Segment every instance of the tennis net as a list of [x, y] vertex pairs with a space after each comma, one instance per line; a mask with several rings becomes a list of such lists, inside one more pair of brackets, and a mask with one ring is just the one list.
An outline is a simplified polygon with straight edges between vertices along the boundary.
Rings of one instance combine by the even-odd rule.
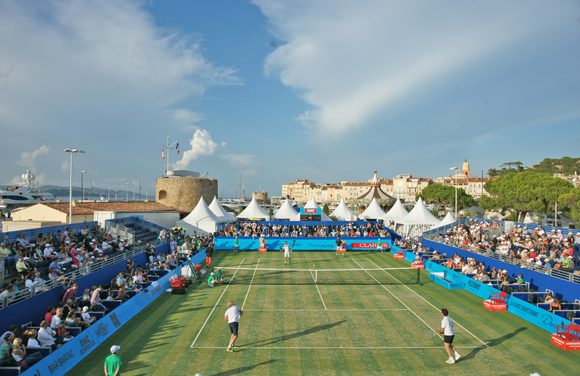
[[224, 275], [224, 281], [230, 284], [280, 285], [309, 285], [313, 284], [326, 285], [372, 285], [421, 284], [421, 271], [410, 267], [388, 268], [367, 268], [321, 269], [280, 268], [241, 267], [220, 266]]

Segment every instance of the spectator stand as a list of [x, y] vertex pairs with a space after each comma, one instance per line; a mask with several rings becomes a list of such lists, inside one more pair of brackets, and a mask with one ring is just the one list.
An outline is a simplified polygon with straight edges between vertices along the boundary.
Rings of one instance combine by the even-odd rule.
[[[170, 278], [174, 273], [170, 271], [146, 289], [140, 292], [126, 302], [107, 314], [94, 325], [92, 325], [77, 336], [72, 339], [36, 364], [31, 367], [27, 370], [27, 374], [33, 375], [64, 374], [74, 367], [125, 324], [149, 305], [170, 287]], [[191, 262], [195, 264], [200, 263], [205, 259], [205, 251], [202, 251], [192, 257]], [[174, 271], [179, 272], [180, 268], [185, 264], [180, 264]]]

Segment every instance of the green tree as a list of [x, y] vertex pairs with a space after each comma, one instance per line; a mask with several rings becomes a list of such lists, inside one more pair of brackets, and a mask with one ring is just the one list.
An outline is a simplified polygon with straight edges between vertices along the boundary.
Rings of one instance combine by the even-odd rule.
[[561, 205], [563, 210], [567, 212], [577, 225], [580, 224], [580, 187], [573, 189], [567, 193], [561, 195], [558, 200], [559, 205]]
[[[432, 184], [423, 189], [420, 195], [427, 203], [435, 204], [439, 207], [454, 207], [455, 203], [455, 189], [453, 186], [449, 186], [438, 184]], [[471, 206], [473, 205], [475, 201], [472, 196], [467, 194], [464, 189], [460, 188], [457, 190], [458, 202], [458, 207], [459, 209]]]
[[526, 213], [530, 211], [542, 214], [546, 214], [550, 212], [559, 196], [569, 192], [572, 188], [572, 184], [562, 179], [552, 177], [548, 174], [539, 173], [529, 170], [519, 173], [511, 173], [492, 179], [486, 183], [485, 189], [492, 197], [482, 197], [481, 204], [484, 209], [513, 209], [517, 211], [519, 220], [523, 220]]
[[580, 158], [564, 157], [558, 159], [554, 159], [546, 158], [537, 164], [532, 167], [537, 172], [547, 173], [550, 174], [561, 173], [567, 175], [573, 175], [575, 172], [580, 171]]
[[325, 203], [323, 207], [323, 212], [327, 215], [331, 214], [330, 213], [330, 211], [328, 205]]

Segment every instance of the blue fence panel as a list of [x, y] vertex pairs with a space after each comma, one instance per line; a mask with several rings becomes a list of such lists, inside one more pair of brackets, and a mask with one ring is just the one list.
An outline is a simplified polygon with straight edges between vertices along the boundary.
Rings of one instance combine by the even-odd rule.
[[21, 234], [25, 236], [28, 241], [33, 240], [39, 234], [45, 235], [51, 233], [55, 234], [59, 231], [63, 231], [68, 228], [75, 233], [80, 231], [83, 227], [87, 226], [89, 229], [98, 224], [95, 220], [90, 222], [87, 222], [54, 226], [45, 227], [37, 229], [33, 229], [7, 232], [2, 234], [0, 238], [7, 242], [11, 242], [15, 241], [17, 237]]
[[[336, 238], [330, 238], [284, 237], [265, 237], [267, 250], [281, 250], [286, 241], [294, 251], [332, 251], [336, 250]], [[340, 239], [346, 243], [346, 249], [351, 251], [356, 250], [376, 250], [378, 237], [352, 238], [345, 237]], [[238, 240], [239, 250], [258, 250], [259, 242], [259, 238], [252, 238], [240, 237]], [[221, 250], [234, 250], [234, 237], [217, 237], [215, 240], [215, 248]], [[383, 245], [387, 243], [392, 246], [392, 238], [381, 238]]]
[[[150, 286], [111, 312], [74, 338], [42, 360], [24, 372], [23, 375], [39, 376], [50, 375], [63, 375], [74, 367], [120, 328], [149, 305], [171, 286], [169, 280], [174, 273], [168, 273]], [[194, 256], [191, 260], [193, 264], [202, 262], [205, 258], [205, 250]]]
[[521, 318], [551, 333], [556, 333], [556, 325], [570, 325], [570, 321], [541, 308], [540, 308], [533, 304], [524, 301], [518, 298], [512, 296], [508, 296], [507, 303], [507, 310]]
[[470, 257], [475, 258], [478, 262], [482, 262], [489, 268], [495, 267], [507, 270], [509, 274], [515, 276], [522, 273], [524, 280], [530, 283], [530, 286], [540, 291], [544, 291], [548, 289], [553, 291], [564, 300], [572, 302], [580, 298], [580, 285], [575, 283], [552, 277], [539, 272], [524, 268], [517, 265], [507, 263], [482, 255], [465, 250], [425, 239], [422, 240], [423, 245], [429, 248], [437, 250], [441, 253], [445, 253], [450, 257], [457, 253], [462, 257]]

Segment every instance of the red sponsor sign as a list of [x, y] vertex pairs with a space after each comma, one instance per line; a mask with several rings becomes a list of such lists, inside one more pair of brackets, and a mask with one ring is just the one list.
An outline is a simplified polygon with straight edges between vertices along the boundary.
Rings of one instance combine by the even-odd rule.
[[304, 213], [312, 214], [316, 214], [318, 210], [319, 209], [313, 208], [304, 208]]
[[373, 248], [371, 249], [376, 249], [377, 245], [377, 243], [370, 243], [364, 242], [366, 243], [351, 243], [351, 248], [357, 248], [368, 249]]

